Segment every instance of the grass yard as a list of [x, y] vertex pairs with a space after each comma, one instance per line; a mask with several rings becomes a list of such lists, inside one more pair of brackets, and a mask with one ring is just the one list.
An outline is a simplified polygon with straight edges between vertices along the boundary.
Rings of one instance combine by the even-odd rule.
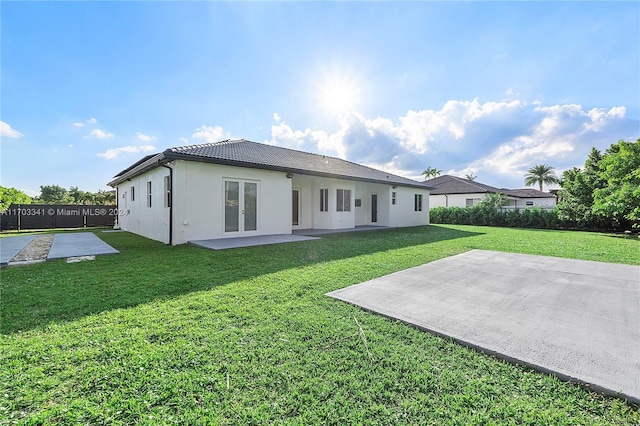
[[[520, 366], [516, 366], [322, 295], [330, 291], [475, 248], [640, 265], [640, 239], [606, 234], [440, 225], [424, 227], [328, 235], [315, 241], [219, 251], [211, 251], [191, 246], [170, 247], [127, 233], [95, 233], [122, 254], [97, 257], [93, 262], [66, 264], [63, 260], [1, 270], [0, 424], [345, 424], [392, 425], [409, 424], [640, 425], [640, 409], [617, 398], [604, 396]], [[359, 333], [359, 325], [366, 336], [370, 356]]]

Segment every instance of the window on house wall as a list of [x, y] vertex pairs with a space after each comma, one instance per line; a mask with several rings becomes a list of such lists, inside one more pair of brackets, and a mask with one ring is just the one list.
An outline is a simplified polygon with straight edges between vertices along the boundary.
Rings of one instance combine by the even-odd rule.
[[422, 211], [422, 194], [415, 194], [414, 197], [414, 211]]
[[350, 211], [351, 204], [350, 199], [351, 201], [351, 190], [341, 189], [337, 189], [336, 206], [336, 211]]
[[164, 179], [164, 207], [171, 207], [171, 180], [170, 176], [165, 176]]
[[135, 201], [135, 188], [133, 185], [130, 189], [131, 199], [131, 201]]
[[398, 194], [394, 191], [393, 193], [392, 191], [392, 205], [396, 205], [397, 195], [395, 194]]
[[526, 201], [525, 204], [527, 206], [534, 206], [534, 202], [532, 201]]
[[466, 199], [465, 204], [466, 207], [472, 207], [474, 204], [474, 200], [472, 199]]
[[152, 207], [152, 183], [153, 182], [149, 181], [147, 183], [147, 207]]
[[361, 199], [355, 199], [354, 202], [355, 207], [361, 207], [362, 205]]
[[328, 189], [324, 188], [323, 188], [321, 189], [320, 190], [320, 211], [324, 212], [328, 211]]

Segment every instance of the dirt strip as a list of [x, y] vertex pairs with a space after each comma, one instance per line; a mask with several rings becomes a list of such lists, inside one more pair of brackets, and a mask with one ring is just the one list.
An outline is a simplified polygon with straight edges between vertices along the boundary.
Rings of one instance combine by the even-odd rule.
[[53, 242], [55, 235], [53, 234], [49, 234], [45, 235], [41, 235], [37, 236], [21, 251], [11, 259], [11, 263], [16, 262], [32, 261], [37, 260], [42, 260], [46, 259]]

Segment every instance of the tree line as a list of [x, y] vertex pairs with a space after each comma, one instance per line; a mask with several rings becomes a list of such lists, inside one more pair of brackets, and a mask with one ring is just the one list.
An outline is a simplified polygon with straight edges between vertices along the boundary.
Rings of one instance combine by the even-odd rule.
[[[444, 208], [431, 209], [431, 219], [433, 223], [476, 224], [502, 226], [521, 226], [551, 228], [565, 228], [591, 230], [614, 230], [634, 228], [640, 228], [640, 138], [634, 142], [620, 140], [602, 152], [593, 147], [582, 168], [577, 167], [564, 171], [561, 178], [556, 177], [553, 167], [546, 164], [537, 165], [529, 169], [525, 177], [525, 185], [530, 186], [538, 185], [541, 191], [543, 184], [557, 183], [560, 187], [557, 193], [558, 201], [555, 210], [543, 212], [527, 212], [526, 217], [519, 218], [510, 212], [501, 212], [499, 208], [505, 203], [506, 199], [502, 194], [489, 194], [478, 208], [472, 207], [458, 211]], [[443, 171], [430, 167], [423, 172], [426, 178], [437, 176]]]
[[67, 189], [58, 185], [45, 185], [40, 187], [41, 193], [37, 196], [31, 197], [22, 191], [15, 188], [0, 186], [0, 211], [4, 211], [12, 204], [70, 204], [93, 205], [116, 205], [116, 197], [115, 190], [98, 190], [98, 192], [82, 191], [77, 186], [73, 186]]

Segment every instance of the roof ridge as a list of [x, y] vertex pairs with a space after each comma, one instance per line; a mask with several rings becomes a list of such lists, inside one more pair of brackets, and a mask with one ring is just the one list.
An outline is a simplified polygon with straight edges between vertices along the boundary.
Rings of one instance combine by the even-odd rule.
[[499, 190], [498, 188], [492, 187], [492, 186], [473, 181], [469, 179], [462, 178], [455, 176], [451, 176], [455, 179], [464, 183], [483, 190], [487, 190], [491, 189], [492, 190]]
[[200, 148], [212, 146], [225, 144], [231, 142], [238, 142], [243, 140], [241, 139], [236, 140], [230, 139], [224, 139], [224, 140], [213, 142], [209, 142], [201, 144], [196, 144], [180, 146], [173, 147], [166, 149], [173, 152], [182, 152], [189, 149]]
[[[284, 150], [291, 151], [307, 155], [311, 155], [325, 159], [327, 158], [340, 161], [346, 162], [357, 166], [366, 168], [373, 171], [386, 173], [388, 175], [394, 175], [394, 174], [359, 163], [326, 154], [321, 154], [312, 152], [304, 151], [297, 149], [290, 148], [277, 145], [273, 145], [261, 142], [257, 142], [244, 139], [235, 139], [237, 140], [228, 139], [220, 142], [245, 142], [259, 145], [263, 145], [272, 147]], [[396, 175], [395, 176], [401, 177], [403, 176]]]

